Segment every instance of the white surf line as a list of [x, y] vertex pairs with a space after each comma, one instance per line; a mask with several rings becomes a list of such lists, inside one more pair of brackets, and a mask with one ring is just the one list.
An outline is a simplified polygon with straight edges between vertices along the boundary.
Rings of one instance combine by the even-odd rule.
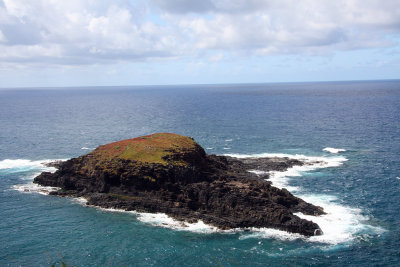
[[[342, 165], [347, 159], [343, 157], [310, 157], [301, 155], [277, 154], [263, 153], [265, 154], [247, 155], [233, 154], [229, 155], [237, 158], [262, 157], [284, 157], [297, 159], [307, 163], [302, 166], [295, 166], [283, 172], [269, 172], [272, 185], [279, 188], [285, 188], [292, 192], [295, 191], [297, 196], [306, 201], [315, 205], [323, 207], [327, 215], [315, 216], [305, 215], [301, 213], [295, 213], [301, 218], [316, 222], [321, 228], [324, 234], [320, 236], [315, 236], [307, 238], [301, 237], [288, 233], [272, 231], [270, 229], [249, 235], [249, 237], [271, 237], [284, 240], [289, 240], [301, 238], [308, 242], [327, 243], [325, 244], [336, 245], [353, 241], [356, 237], [357, 233], [369, 233], [380, 234], [386, 231], [383, 228], [371, 226], [364, 223], [369, 217], [362, 215], [362, 210], [338, 204], [336, 197], [328, 195], [320, 195], [316, 194], [310, 195], [302, 195], [300, 187], [294, 187], [289, 185], [290, 177], [302, 176], [302, 172], [307, 172], [322, 168], [335, 167]], [[250, 171], [259, 175], [267, 174], [266, 172], [255, 170]]]
[[[13, 185], [11, 188], [22, 193], [35, 193], [45, 195], [49, 195], [50, 192], [58, 190], [62, 188], [54, 187], [44, 186], [33, 183], [32, 179], [44, 171], [55, 172], [57, 168], [45, 166], [46, 164], [60, 160], [54, 159], [38, 160], [34, 161], [26, 159], [6, 159], [0, 161], [0, 170], [8, 171], [7, 173], [29, 172], [34, 171], [34, 174], [30, 174], [29, 176], [22, 178], [28, 180], [28, 183]], [[184, 230], [203, 233], [210, 233], [218, 231], [216, 227], [208, 225], [201, 221], [194, 223], [183, 222], [175, 220], [167, 215], [162, 213], [155, 213], [157, 214], [147, 213], [131, 212], [123, 210], [111, 209], [106, 209], [95, 206], [91, 206], [105, 211], [122, 212], [132, 213], [136, 215], [138, 220], [148, 224], [180, 230]], [[76, 198], [72, 197], [71, 200], [85, 206], [87, 201], [84, 197]]]
[[96, 206], [90, 206], [106, 212], [114, 212], [131, 214], [135, 216], [140, 221], [147, 224], [154, 226], [172, 229], [174, 230], [187, 231], [199, 233], [207, 233], [226, 232], [230, 232], [230, 230], [221, 230], [214, 226], [205, 224], [201, 219], [194, 223], [188, 223], [190, 222], [176, 220], [164, 213], [151, 213], [132, 211], [128, 211], [120, 209], [108, 208], [104, 208]]
[[48, 159], [40, 160], [18, 159], [5, 159], [0, 161], [0, 170], [7, 170], [7, 172], [11, 173], [24, 172], [32, 170], [54, 172], [57, 168], [45, 166], [47, 164], [58, 161], [64, 161], [68, 159]]
[[328, 152], [329, 152], [333, 154], [337, 154], [341, 152], [346, 152], [346, 149], [341, 149], [329, 147], [327, 147], [322, 150]]
[[[301, 239], [308, 242], [312, 242], [332, 244], [336, 244], [348, 241], [354, 238], [345, 231], [349, 228], [343, 227], [339, 231], [332, 223], [337, 222], [336, 218], [339, 218], [343, 209], [347, 212], [353, 212], [354, 216], [350, 215], [342, 223], [351, 226], [353, 222], [357, 222], [352, 225], [357, 225], [362, 217], [356, 217], [360, 214], [359, 210], [345, 207], [327, 202], [321, 203], [314, 201], [308, 201], [324, 207], [329, 216], [319, 216], [320, 221], [313, 220], [318, 217], [311, 216], [307, 219], [317, 222], [324, 232], [324, 236], [306, 237], [299, 234], [290, 233], [285, 231], [269, 228], [240, 228], [229, 230], [221, 230], [213, 226], [208, 225], [201, 221], [193, 224], [176, 220], [163, 213], [151, 214], [153, 213], [143, 213], [133, 212], [140, 221], [156, 226], [164, 227], [179, 230], [184, 230], [205, 233], [211, 233], [216, 232], [227, 233], [242, 232], [240, 239], [253, 238], [251, 237], [262, 238], [271, 238], [288, 241], [292, 240]], [[342, 157], [325, 159], [325, 157], [309, 157], [302, 155], [272, 154], [260, 154], [264, 157], [282, 157], [295, 158], [307, 163], [306, 165], [293, 167], [284, 172], [274, 172], [270, 173], [274, 187], [278, 182], [280, 186], [291, 189], [288, 185], [290, 176], [301, 176], [301, 172], [311, 171], [320, 168], [333, 167], [340, 166], [346, 159]], [[237, 158], [252, 157], [260, 157], [253, 155], [242, 155], [234, 154]], [[109, 211], [127, 212], [122, 210], [108, 209], [102, 209]], [[265, 174], [265, 172], [255, 170], [251, 172], [259, 174]], [[302, 218], [307, 215], [295, 214]], [[333, 228], [326, 227], [333, 225]], [[334, 236], [339, 234], [339, 238]], [[250, 230], [250, 234], [246, 233]]]
[[41, 169], [47, 167], [43, 164], [48, 163], [52, 161], [50, 160], [41, 160], [33, 161], [25, 159], [14, 159], [16, 160], [9, 159], [5, 159], [0, 161], [0, 170], [6, 170], [13, 173], [16, 172], [21, 172], [28, 171], [32, 169]]
[[260, 154], [256, 154], [252, 155], [244, 154], [226, 154], [224, 155], [239, 158], [285, 158], [296, 159], [306, 163], [301, 166], [294, 166], [282, 172], [278, 171], [274, 171], [266, 172], [258, 170], [251, 170], [249, 171], [258, 175], [262, 175], [269, 174], [269, 178], [268, 181], [271, 181], [274, 186], [281, 189], [284, 188], [292, 192], [295, 192], [301, 190], [297, 187], [291, 186], [289, 185], [290, 177], [301, 177], [303, 172], [308, 172], [319, 169], [333, 167], [337, 167], [343, 164], [347, 160], [344, 156], [327, 157], [307, 156], [298, 154], [294, 155], [277, 153], [264, 153]]
[[[20, 178], [23, 180], [28, 180], [28, 183], [13, 185], [12, 188], [13, 189], [23, 193], [37, 193], [41, 194], [46, 195], [53, 191], [61, 189], [57, 187], [51, 187], [38, 185], [33, 183], [33, 179], [42, 172], [46, 171], [49, 172], [56, 172], [56, 167], [50, 167], [45, 165], [52, 162], [60, 161], [64, 161], [67, 159], [52, 159], [38, 160], [18, 159], [12, 160], [10, 159], [0, 160], [0, 170], [5, 171], [8, 173], [19, 173], [30, 172], [29, 176], [21, 176]], [[35, 173], [30, 173], [33, 171]]]
[[214, 226], [207, 224], [200, 220], [194, 223], [190, 223], [186, 221], [180, 221], [173, 218], [164, 213], [151, 213], [132, 211], [128, 211], [120, 209], [108, 208], [104, 208], [96, 206], [89, 206], [106, 212], [114, 212], [131, 214], [137, 217], [138, 220], [142, 222], [153, 226], [167, 228], [180, 231], [187, 231], [206, 234], [215, 233], [224, 233], [228, 234], [237, 233], [245, 233], [238, 238], [241, 239], [245, 239], [253, 236], [267, 238], [272, 238], [282, 240], [291, 240], [302, 239], [307, 240], [307, 237], [298, 234], [290, 233], [285, 231], [269, 228], [255, 228], [251, 227], [247, 228], [237, 228], [226, 230], [222, 230]]
[[[137, 218], [141, 222], [155, 226], [168, 228], [176, 230], [181, 230], [202, 233], [208, 233], [223, 232], [227, 233], [232, 232], [241, 232], [247, 230], [260, 233], [261, 231], [265, 235], [275, 238], [288, 240], [294, 238], [300, 238], [300, 235], [294, 235], [287, 232], [274, 229], [270, 229], [264, 228], [260, 229], [254, 228], [243, 229], [221, 230], [214, 226], [205, 224], [204, 222], [200, 220], [195, 223], [190, 223], [176, 220], [164, 213], [145, 213], [133, 211], [129, 211], [114, 209], [107, 209], [96, 206], [91, 206], [101, 210], [111, 212], [121, 212], [134, 214]], [[14, 185], [13, 189], [23, 193], [36, 193], [46, 195], [53, 191], [59, 190], [61, 188], [53, 187], [47, 187], [32, 183], [32, 179], [42, 171], [55, 171], [55, 168], [45, 166], [44, 164], [55, 160], [46, 160], [34, 161], [22, 159], [23, 160], [6, 160], [0, 161], [0, 168], [10, 170], [17, 172], [32, 171], [38, 170], [29, 178], [29, 182], [24, 184]], [[87, 201], [85, 198], [70, 198], [74, 201], [82, 205], [86, 205]]]
[[[25, 178], [21, 178], [29, 181], [27, 183], [14, 185], [11, 188], [22, 193], [33, 193], [45, 195], [49, 195], [51, 191], [56, 191], [62, 188], [54, 187], [44, 186], [33, 183], [33, 178], [35, 177], [44, 171], [52, 172], [56, 171], [56, 168], [46, 166], [45, 164], [60, 160], [52, 160], [50, 159], [33, 161], [25, 159], [19, 159], [13, 160], [8, 159], [0, 161], [0, 170], [5, 170], [9, 173], [14, 173], [31, 171], [35, 171], [34, 173]], [[130, 213], [135, 215], [139, 221], [156, 226], [169, 228], [177, 230], [182, 230], [203, 233], [221, 232], [218, 228], [207, 224], [200, 220], [195, 223], [190, 223], [176, 220], [164, 213], [158, 213], [154, 214], [150, 213], [145, 213], [133, 211], [129, 211], [114, 209], [107, 209], [96, 206], [89, 206], [106, 211]], [[71, 200], [85, 206], [88, 200], [82, 197], [77, 198], [71, 197]]]
[[300, 198], [315, 205], [323, 207], [327, 215], [315, 216], [305, 215], [301, 213], [294, 214], [301, 218], [315, 222], [320, 226], [324, 233], [323, 235], [310, 237], [309, 240], [316, 242], [328, 243], [334, 245], [353, 241], [358, 233], [364, 233], [368, 235], [369, 233], [380, 234], [386, 231], [382, 228], [368, 225], [363, 222], [368, 221], [369, 217], [362, 215], [362, 210], [338, 204], [336, 197], [325, 195], [301, 195]]
[[[354, 234], [360, 231], [366, 231], [371, 230], [375, 232], [383, 232], [383, 229], [362, 224], [362, 221], [369, 219], [362, 215], [360, 210], [340, 205], [336, 203], [334, 197], [326, 195], [305, 195], [300, 197], [306, 201], [323, 207], [327, 215], [315, 217], [296, 213], [299, 217], [316, 222], [324, 232], [324, 235], [311, 237], [305, 237], [299, 234], [295, 234], [275, 229], [267, 228], [252, 228], [225, 230], [221, 230], [200, 220], [195, 223], [190, 223], [182, 221], [176, 220], [164, 213], [147, 213], [114, 209], [107, 209], [95, 206], [93, 207], [110, 212], [120, 212], [129, 213], [135, 215], [139, 221], [150, 225], [178, 230], [188, 231], [200, 233], [213, 233], [217, 232], [226, 233], [232, 233], [239, 232], [244, 233], [239, 239], [252, 238], [272, 238], [280, 240], [292, 240], [301, 239], [307, 242], [325, 243], [334, 245], [354, 240]], [[288, 177], [301, 176], [301, 172], [313, 170], [320, 168], [340, 166], [346, 159], [342, 157], [331, 158], [319, 157], [309, 157], [302, 155], [272, 154], [260, 154], [256, 155], [234, 155], [240, 158], [247, 157], [263, 157], [280, 156], [299, 159], [307, 162], [311, 165], [295, 166], [284, 172], [274, 172], [270, 173], [273, 185], [288, 188], [288, 184], [290, 180]], [[55, 161], [51, 160], [40, 161], [16, 160], [20, 162], [7, 162], [1, 161], [3, 169], [18, 168], [22, 168], [20, 171], [25, 171], [23, 168], [27, 166], [36, 167], [39, 172], [52, 167], [43, 166], [44, 163]], [[13, 189], [17, 190], [24, 193], [37, 193], [46, 195], [55, 190], [60, 189], [55, 187], [46, 187], [30, 183], [19, 185], [14, 185]], [[83, 206], [88, 202], [85, 198], [70, 198]], [[264, 172], [254, 170], [255, 173], [263, 174]], [[302, 189], [294, 188], [298, 191]]]
[[12, 187], [13, 189], [18, 191], [22, 193], [36, 193], [44, 195], [49, 195], [50, 192], [58, 190], [62, 188], [56, 187], [43, 186], [36, 184], [32, 183], [34, 182], [30, 182], [26, 184], [22, 184], [14, 185]]

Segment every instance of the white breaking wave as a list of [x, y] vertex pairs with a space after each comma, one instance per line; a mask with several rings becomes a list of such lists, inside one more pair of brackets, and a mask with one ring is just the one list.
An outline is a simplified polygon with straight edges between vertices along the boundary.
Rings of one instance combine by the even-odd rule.
[[308, 157], [303, 155], [299, 155], [291, 156], [285, 155], [285, 157], [298, 159], [305, 163], [303, 166], [294, 166], [290, 168], [283, 172], [275, 171], [269, 172], [270, 176], [269, 180], [272, 182], [275, 187], [281, 188], [285, 188], [291, 192], [301, 190], [297, 187], [289, 186], [290, 181], [290, 177], [302, 177], [303, 173], [323, 168], [337, 167], [343, 164], [347, 159], [343, 157]]
[[14, 159], [16, 160], [9, 159], [5, 159], [0, 161], [0, 170], [5, 170], [10, 173], [14, 173], [30, 171], [36, 171], [40, 173], [41, 172], [45, 171], [52, 172], [56, 171], [56, 168], [46, 166], [46, 164], [56, 161], [63, 161], [66, 159], [52, 159], [38, 160], [34, 161], [26, 159]]
[[7, 159], [4, 160], [0, 161], [0, 170], [6, 171], [8, 173], [19, 173], [30, 172], [28, 176], [24, 175], [20, 177], [23, 180], [28, 180], [29, 182], [22, 184], [13, 185], [12, 188], [20, 192], [27, 193], [37, 193], [46, 195], [53, 191], [60, 189], [61, 188], [43, 186], [36, 184], [32, 182], [33, 178], [40, 174], [42, 172], [55, 172], [57, 168], [46, 166], [46, 164], [56, 161], [62, 161], [66, 159], [53, 159], [39, 160], [35, 161], [24, 159], [17, 159], [15, 160]]
[[346, 149], [340, 149], [329, 147], [327, 147], [322, 150], [328, 152], [335, 154], [337, 154], [341, 152], [346, 152]]
[[94, 150], [91, 148], [85, 147], [81, 147], [81, 150]]
[[201, 219], [194, 223], [188, 223], [190, 222], [176, 220], [166, 214], [162, 213], [150, 213], [131, 211], [127, 211], [119, 209], [108, 208], [104, 208], [93, 206], [94, 207], [104, 211], [111, 212], [129, 213], [136, 216], [139, 221], [155, 226], [160, 227], [168, 228], [181, 231], [188, 231], [192, 232], [209, 234], [212, 233], [246, 233], [238, 239], [244, 239], [257, 236], [257, 237], [272, 238], [283, 240], [289, 240], [302, 239], [306, 240], [306, 237], [299, 234], [295, 234], [275, 229], [267, 228], [238, 228], [227, 230], [222, 230], [214, 226], [205, 224]]
[[350, 207], [338, 204], [335, 197], [327, 195], [301, 195], [300, 198], [315, 205], [323, 207], [327, 215], [315, 216], [305, 215], [301, 213], [296, 213], [297, 216], [304, 219], [312, 221], [318, 224], [325, 234], [318, 236], [309, 237], [309, 241], [327, 243], [334, 245], [342, 243], [351, 242], [355, 238], [358, 233], [365, 233], [372, 232], [378, 234], [382, 234], [385, 230], [379, 227], [371, 226], [365, 223], [369, 218], [363, 215], [360, 209]]
[[205, 224], [204, 222], [200, 220], [194, 223], [191, 223], [183, 221], [179, 221], [174, 219], [166, 214], [162, 213], [150, 213], [131, 211], [127, 211], [119, 209], [105, 208], [98, 207], [94, 207], [104, 211], [110, 212], [114, 212], [129, 213], [135, 215], [139, 221], [155, 226], [169, 228], [177, 230], [181, 230], [194, 232], [201, 233], [229, 232], [230, 231], [225, 231], [221, 230], [216, 227], [209, 225]]
[[52, 161], [50, 160], [45, 160], [33, 161], [25, 159], [16, 159], [14, 160], [10, 159], [7, 159], [0, 161], [0, 169], [16, 169], [14, 170], [23, 169], [31, 168], [32, 169], [39, 168], [43, 167], [45, 163], [48, 163]]
[[292, 192], [301, 190], [297, 187], [291, 186], [289, 185], [290, 177], [299, 177], [303, 175], [303, 173], [311, 171], [318, 169], [332, 167], [337, 167], [343, 164], [347, 159], [341, 156], [331, 157], [327, 157], [307, 156], [299, 154], [292, 155], [288, 154], [276, 153], [264, 153], [260, 154], [249, 155], [243, 154], [225, 154], [228, 156], [239, 158], [285, 158], [296, 159], [306, 163], [302, 166], [294, 166], [290, 168], [283, 172], [276, 171], [266, 172], [261, 171], [257, 170], [250, 170], [250, 172], [260, 175], [265, 174], [269, 174], [269, 181], [271, 181], [274, 186], [280, 188], [280, 189], [285, 188]]
[[[324, 233], [322, 236], [305, 237], [299, 234], [295, 234], [279, 230], [267, 228], [249, 228], [243, 229], [221, 230], [213, 226], [205, 224], [201, 219], [195, 223], [190, 223], [176, 220], [164, 213], [146, 213], [113, 209], [108, 209], [96, 207], [102, 210], [110, 212], [120, 212], [129, 213], [135, 215], [139, 221], [155, 226], [187, 231], [202, 233], [213, 233], [217, 232], [230, 233], [238, 232], [243, 233], [239, 239], [254, 238], [272, 238], [280, 240], [294, 240], [299, 239], [309, 242], [323, 243], [333, 245], [350, 242], [356, 238], [356, 234], [366, 232], [381, 233], [385, 231], [384, 229], [377, 227], [370, 226], [364, 223], [369, 218], [361, 214], [362, 210], [338, 204], [335, 197], [327, 195], [301, 195], [301, 188], [295, 187], [289, 185], [291, 177], [301, 177], [302, 173], [322, 168], [335, 167], [342, 165], [347, 159], [341, 156], [327, 157], [313, 157], [302, 155], [278, 154], [264, 153], [262, 154], [247, 155], [239, 154], [227, 154], [230, 156], [239, 158], [258, 157], [284, 157], [301, 160], [306, 164], [302, 166], [295, 166], [283, 172], [279, 172], [275, 171], [269, 172], [270, 180], [273, 185], [280, 188], [285, 188], [297, 194], [301, 198], [310, 203], [323, 207], [327, 215], [317, 216], [311, 216], [298, 213], [296, 215], [302, 218], [313, 221], [319, 225]], [[4, 160], [0, 162], [0, 169], [4, 169], [27, 170], [24, 168], [31, 168], [31, 170], [43, 171], [55, 168], [45, 166], [44, 164], [55, 160], [29, 161], [31, 160]], [[48, 194], [52, 191], [60, 189], [53, 187], [45, 187], [34, 184], [30, 181], [28, 184], [14, 185], [13, 189], [26, 193], [33, 193]], [[73, 198], [74, 201], [85, 206], [87, 200], [83, 198]], [[267, 173], [259, 170], [252, 170], [251, 172], [262, 175]]]
[[153, 213], [137, 213], [138, 216], [137, 219], [145, 223], [148, 223], [152, 225], [163, 227], [173, 228], [173, 229], [190, 231], [202, 233], [210, 233], [219, 231], [219, 229], [213, 226], [208, 225], [204, 223], [204, 222], [200, 220], [195, 223], [191, 223], [180, 221], [178, 221], [163, 213], [151, 214]]
[[50, 192], [59, 190], [61, 188], [55, 187], [42, 186], [40, 185], [32, 183], [34, 182], [30, 182], [26, 184], [24, 184], [14, 185], [12, 188], [20, 192], [25, 193], [38, 193], [44, 195], [48, 195]]
[[[297, 159], [307, 164], [300, 166], [295, 166], [283, 172], [272, 171], [268, 173], [270, 176], [269, 181], [271, 181], [273, 186], [280, 188], [285, 188], [293, 193], [296, 192], [296, 195], [307, 202], [322, 207], [327, 214], [320, 216], [313, 216], [297, 213], [295, 214], [301, 218], [305, 219], [318, 223], [324, 234], [320, 236], [315, 236], [306, 238], [300, 235], [272, 229], [264, 229], [252, 230], [251, 234], [242, 236], [242, 238], [250, 238], [254, 237], [259, 238], [274, 238], [282, 240], [287, 240], [302, 239], [309, 242], [325, 243], [331, 245], [335, 245], [353, 241], [359, 233], [369, 233], [380, 234], [386, 231], [382, 228], [373, 226], [366, 224], [369, 218], [363, 215], [360, 209], [354, 208], [339, 204], [336, 197], [328, 195], [302, 195], [300, 187], [290, 186], [290, 180], [294, 177], [300, 177], [303, 173], [323, 168], [333, 167], [337, 167], [343, 164], [347, 159], [341, 156], [329, 157], [316, 157], [301, 155], [277, 154], [264, 153], [264, 154], [247, 155], [239, 154], [227, 154], [230, 156], [239, 158], [260, 157], [273, 157]], [[267, 172], [255, 170], [250, 171], [258, 175], [265, 175]]]
[[295, 233], [291, 233], [284, 231], [279, 230], [270, 228], [249, 228], [250, 232], [251, 233], [247, 233], [240, 236], [239, 239], [258, 238], [271, 238], [280, 240], [285, 241], [291, 241], [301, 239], [305, 241], [307, 241], [307, 237]]
[[[295, 234], [280, 230], [268, 228], [250, 228], [226, 230], [220, 230], [214, 226], [208, 225], [201, 221], [194, 223], [181, 222], [174, 219], [165, 214], [159, 213], [156, 214], [132, 212], [140, 221], [161, 227], [205, 233], [221, 232], [228, 233], [238, 232], [243, 233], [239, 239], [256, 238], [272, 238], [280, 240], [288, 241], [300, 239], [307, 242], [325, 243], [331, 245], [336, 245], [354, 240], [357, 233], [370, 230], [377, 234], [384, 231], [382, 228], [374, 227], [362, 223], [369, 218], [362, 215], [361, 210], [337, 204], [335, 197], [327, 195], [299, 195], [299, 197], [310, 203], [324, 208], [326, 215], [318, 216], [311, 216], [298, 213], [296, 215], [302, 218], [313, 221], [319, 225], [324, 233], [322, 236], [305, 237], [299, 234]], [[322, 168], [341, 166], [347, 159], [343, 157], [311, 157], [303, 155], [275, 154], [265, 153], [254, 155], [230, 154], [229, 156], [240, 158], [253, 157], [284, 157], [297, 159], [307, 163], [302, 166], [295, 166], [284, 172], [273, 171], [269, 173], [272, 184], [277, 187], [299, 192], [301, 188], [289, 186], [290, 177], [301, 177], [302, 173]], [[259, 175], [267, 174], [266, 172], [255, 170], [250, 171]], [[106, 209], [109, 211], [114, 211], [125, 212], [120, 210]]]
[[75, 197], [77, 198], [73, 198], [73, 201], [82, 205], [86, 205], [87, 201], [87, 199], [83, 197]]
[[304, 162], [308, 164], [315, 164], [315, 169], [319, 168], [336, 167], [342, 165], [344, 161], [348, 161], [345, 157], [341, 156], [329, 157], [319, 156], [321, 157], [315, 156], [308, 156], [300, 154], [296, 154], [272, 153], [262, 153], [258, 154], [226, 154], [224, 155], [239, 158], [275, 158], [273, 157], [280, 158], [285, 158], [296, 159]]
[[306, 237], [300, 234], [290, 233], [285, 231], [269, 228], [240, 228], [228, 230], [221, 230], [216, 227], [206, 224], [200, 220], [195, 223], [190, 223], [176, 220], [164, 213], [145, 213], [133, 211], [128, 211], [116, 209], [110, 209], [95, 207], [101, 210], [109, 212], [115, 212], [128, 213], [136, 216], [139, 221], [154, 226], [168, 228], [181, 231], [188, 231], [207, 234], [214, 233], [241, 233], [239, 239], [258, 238], [271, 238], [286, 241], [302, 240], [306, 242], [323, 243], [330, 245], [336, 245], [353, 241], [357, 233], [365, 231], [372, 231], [376, 233], [382, 233], [386, 231], [381, 228], [369, 226], [360, 222], [369, 219], [361, 214], [361, 210], [332, 203], [336, 199], [332, 197], [320, 195], [322, 196], [304, 196], [305, 200], [320, 206], [323, 206], [327, 215], [315, 217], [298, 213], [296, 215], [302, 218], [313, 221], [319, 225], [324, 232], [324, 234], [320, 236]]
[[[35, 161], [24, 159], [18, 159], [14, 160], [7, 159], [0, 161], [0, 170], [5, 170], [9, 173], [14, 173], [30, 171], [34, 171], [34, 173], [27, 177], [20, 177], [24, 180], [29, 180], [27, 183], [14, 185], [11, 188], [22, 193], [36, 193], [44, 195], [48, 195], [50, 192], [59, 190], [61, 188], [55, 187], [43, 186], [33, 183], [32, 179], [44, 171], [52, 172], [56, 171], [56, 168], [47, 166], [45, 164], [60, 160], [41, 160]], [[98, 208], [102, 210], [117, 212], [128, 212], [136, 215], [138, 220], [155, 226], [166, 227], [178, 230], [184, 230], [202, 233], [210, 233], [220, 231], [216, 227], [208, 225], [201, 221], [194, 223], [183, 222], [175, 220], [167, 215], [162, 213], [153, 214], [151, 213], [147, 213], [133, 212], [115, 209], [110, 209]], [[87, 201], [84, 197], [70, 199], [82, 205], [86, 205]]]
[[[201, 219], [194, 223], [190, 223], [185, 221], [181, 221], [174, 219], [166, 214], [162, 213], [150, 213], [131, 211], [127, 211], [119, 209], [105, 208], [94, 206], [94, 207], [104, 211], [111, 212], [129, 213], [137, 217], [139, 221], [155, 226], [160, 227], [168, 228], [181, 231], [188, 231], [192, 232], [209, 234], [212, 233], [247, 233], [243, 235], [238, 239], [243, 239], [248, 238], [254, 236], [259, 236], [261, 235], [265, 238], [273, 238], [283, 240], [307, 239], [307, 238], [299, 234], [295, 234], [275, 229], [267, 228], [238, 228], [227, 230], [222, 230], [214, 226], [205, 224]], [[248, 234], [249, 231], [252, 234]]]

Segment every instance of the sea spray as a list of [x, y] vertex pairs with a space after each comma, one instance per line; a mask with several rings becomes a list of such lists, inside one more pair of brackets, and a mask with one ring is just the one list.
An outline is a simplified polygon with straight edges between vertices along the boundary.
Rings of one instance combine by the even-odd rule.
[[[299, 217], [316, 222], [320, 226], [325, 235], [306, 238], [301, 235], [274, 229], [266, 228], [249, 228], [225, 230], [221, 230], [213, 226], [206, 224], [200, 220], [194, 223], [190, 223], [177, 220], [163, 213], [150, 213], [136, 212], [113, 209], [99, 209], [110, 212], [124, 212], [134, 214], [137, 218], [141, 222], [155, 226], [187, 231], [202, 233], [208, 233], [223, 232], [227, 233], [238, 232], [243, 232], [239, 239], [244, 239], [253, 237], [260, 238], [273, 238], [281, 240], [292, 240], [301, 239], [308, 242], [312, 242], [325, 243], [333, 245], [352, 241], [357, 233], [364, 230], [369, 230], [377, 233], [385, 230], [375, 227], [371, 227], [363, 223], [369, 219], [363, 215], [361, 210], [337, 204], [337, 198], [327, 195], [301, 195], [301, 187], [296, 187], [290, 186], [290, 181], [292, 177], [301, 177], [303, 173], [322, 168], [335, 167], [342, 165], [347, 159], [343, 156], [337, 157], [311, 157], [303, 155], [299, 155], [262, 153], [262, 154], [247, 155], [241, 154], [229, 154], [228, 156], [240, 158], [253, 157], [283, 157], [301, 160], [305, 163], [303, 166], [295, 166], [282, 172], [275, 171], [269, 172], [271, 182], [278, 188], [286, 188], [290, 191], [295, 192], [300, 197], [313, 204], [322, 206], [327, 214], [318, 217], [296, 213]], [[6, 169], [13, 172], [40, 171], [55, 171], [55, 168], [46, 165], [55, 160], [30, 161], [32, 160], [2, 160], [0, 164], [1, 169]], [[31, 183], [33, 178], [31, 175], [29, 183], [14, 185], [13, 189], [25, 193], [31, 193], [48, 194], [52, 191], [60, 189], [56, 187], [46, 187]], [[72, 198], [79, 204], [86, 205], [86, 199], [82, 198]], [[266, 172], [255, 170], [249, 170], [252, 172], [264, 176]]]
[[271, 153], [264, 153], [260, 154], [228, 154], [226, 155], [239, 158], [264, 157], [285, 157], [300, 160], [305, 163], [303, 166], [294, 166], [282, 172], [275, 171], [267, 172], [256, 170], [249, 170], [252, 172], [261, 176], [269, 174], [269, 181], [271, 181], [273, 186], [280, 188], [286, 188], [297, 196], [306, 201], [315, 205], [323, 207], [327, 214], [319, 216], [313, 216], [296, 213], [298, 217], [318, 223], [324, 233], [323, 235], [310, 237], [305, 239], [289, 233], [282, 233], [281, 231], [261, 230], [241, 238], [251, 237], [276, 238], [283, 240], [292, 240], [301, 238], [308, 242], [327, 243], [325, 244], [336, 245], [351, 242], [356, 238], [357, 234], [363, 233], [380, 234], [386, 230], [384, 228], [368, 225], [368, 216], [362, 215], [362, 210], [343, 205], [338, 204], [338, 199], [334, 196], [318, 194], [306, 195], [302, 193], [302, 188], [291, 186], [290, 182], [293, 177], [301, 177], [304, 173], [313, 171], [319, 169], [341, 166], [348, 159], [342, 156], [334, 156], [320, 157], [312, 156]]
[[340, 149], [329, 147], [327, 147], [322, 150], [333, 154], [337, 154], [342, 152], [346, 152], [346, 149]]
[[62, 161], [61, 159], [57, 159], [53, 160], [50, 159], [40, 160], [18, 159], [5, 159], [0, 161], [0, 170], [4, 170], [8, 172], [8, 173], [12, 173], [25, 172], [33, 170], [40, 171], [47, 171], [52, 172], [56, 171], [56, 168], [52, 167], [50, 167], [46, 164], [57, 161]]

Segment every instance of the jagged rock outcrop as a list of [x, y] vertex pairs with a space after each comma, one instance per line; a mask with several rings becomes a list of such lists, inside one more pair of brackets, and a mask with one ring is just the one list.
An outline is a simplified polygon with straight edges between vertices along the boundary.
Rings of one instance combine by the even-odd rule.
[[317, 224], [300, 218], [292, 213], [299, 212], [316, 216], [324, 214], [323, 210], [296, 197], [286, 190], [273, 187], [266, 179], [268, 175], [261, 177], [247, 171], [254, 169], [266, 171], [278, 170], [282, 171], [295, 165], [303, 165], [301, 161], [290, 159], [264, 158], [260, 159], [252, 158], [242, 160], [225, 156], [207, 155], [201, 146], [191, 138], [175, 134], [161, 133], [112, 143], [99, 147], [89, 154], [56, 164], [58, 169], [55, 173], [44, 172], [34, 179], [35, 183], [46, 186], [60, 187], [61, 189], [51, 194], [65, 196], [78, 196], [88, 198], [88, 205], [144, 212], [163, 212], [177, 219], [192, 222], [200, 220], [223, 229], [250, 227], [269, 227], [309, 236], [323, 234]]

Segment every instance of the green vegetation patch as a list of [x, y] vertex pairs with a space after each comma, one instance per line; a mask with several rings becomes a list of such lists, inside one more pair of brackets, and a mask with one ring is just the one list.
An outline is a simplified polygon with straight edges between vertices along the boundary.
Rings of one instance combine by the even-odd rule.
[[[101, 161], [107, 161], [115, 159], [119, 159], [130, 160], [145, 163], [156, 163], [165, 165], [169, 162], [165, 161], [168, 156], [195, 151], [199, 146], [192, 138], [170, 133], [158, 133], [151, 135], [130, 139], [120, 141], [101, 146], [91, 153], [96, 158]], [[175, 162], [179, 164], [184, 164], [184, 162]]]

